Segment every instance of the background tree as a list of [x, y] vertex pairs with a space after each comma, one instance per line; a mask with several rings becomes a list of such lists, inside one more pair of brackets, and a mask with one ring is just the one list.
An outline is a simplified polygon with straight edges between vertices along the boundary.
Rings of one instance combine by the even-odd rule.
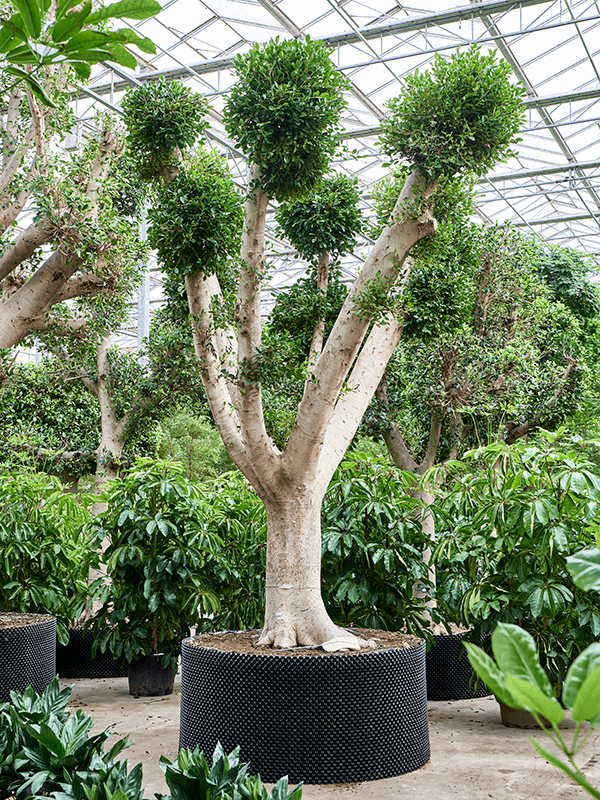
[[[198, 260], [199, 247], [185, 265], [185, 282], [193, 323], [195, 347], [212, 413], [230, 455], [254, 487], [266, 507], [268, 524], [265, 622], [260, 644], [279, 647], [321, 643], [342, 634], [327, 615], [320, 593], [320, 508], [327, 486], [354, 434], [400, 336], [402, 323], [390, 312], [390, 294], [397, 280], [402, 286], [411, 269], [405, 258], [413, 245], [436, 230], [428, 200], [438, 177], [447, 170], [482, 170], [507, 154], [521, 121], [520, 90], [507, 83], [508, 66], [473, 49], [447, 60], [436, 59], [434, 81], [442, 95], [460, 82], [461, 90], [452, 100], [453, 120], [470, 136], [454, 139], [455, 128], [430, 115], [421, 121], [419, 131], [449, 132], [445, 138], [419, 150], [416, 168], [409, 175], [394, 211], [392, 223], [384, 229], [366, 261], [307, 380], [285, 451], [278, 450], [266, 432], [262, 404], [261, 381], [261, 286], [263, 278], [265, 215], [270, 199], [282, 200], [308, 192], [321, 177], [337, 144], [337, 118], [343, 106], [344, 80], [335, 70], [326, 50], [318, 42], [273, 41], [235, 58], [239, 80], [228, 96], [224, 117], [228, 133], [250, 158], [250, 182], [246, 200], [236, 304], [229, 319], [224, 315], [216, 259]], [[163, 227], [165, 245], [159, 255], [166, 270], [183, 267], [176, 225]], [[414, 148], [398, 147], [390, 141], [407, 125], [400, 100], [386, 136], [390, 148], [414, 160]], [[403, 91], [406, 103], [418, 103], [419, 86], [413, 83]], [[178, 175], [166, 177], [164, 195], [177, 190]], [[493, 128], [487, 128], [486, 111], [495, 117]], [[343, 634], [345, 646], [360, 646]]]
[[[111, 203], [105, 203], [108, 190], [104, 184], [112, 165], [123, 149], [122, 137], [108, 118], [103, 118], [97, 135], [80, 154], [69, 156], [54, 146], [73, 128], [74, 119], [69, 107], [68, 83], [70, 79], [86, 80], [93, 64], [108, 59], [136, 69], [136, 58], [124, 45], [134, 45], [148, 53], [156, 52], [152, 42], [129, 29], [107, 30], [106, 19], [145, 19], [161, 10], [156, 0], [127, 0], [93, 9], [91, 0], [77, 5], [69, 0], [51, 4], [37, 0], [8, 0], [7, 14], [0, 17], [0, 92], [6, 99], [6, 111], [0, 122], [0, 348], [10, 348], [32, 332], [72, 330], [70, 321], [54, 317], [54, 306], [71, 299], [112, 292], [115, 281], [126, 266], [129, 232]], [[34, 219], [20, 234], [13, 225], [28, 203]]]
[[13, 364], [0, 385], [0, 462], [3, 471], [19, 471], [29, 467], [36, 471], [57, 475], [65, 483], [76, 487], [79, 476], [87, 474], [95, 468], [94, 452], [96, 448], [99, 423], [99, 410], [97, 405], [78, 381], [63, 381], [54, 362], [44, 359], [38, 364]]

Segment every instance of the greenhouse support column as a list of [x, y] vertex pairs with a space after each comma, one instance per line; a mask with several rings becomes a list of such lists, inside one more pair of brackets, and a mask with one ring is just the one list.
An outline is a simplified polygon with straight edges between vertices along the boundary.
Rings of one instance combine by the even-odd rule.
[[[150, 320], [150, 272], [149, 263], [147, 263], [143, 282], [139, 289], [137, 305], [137, 349], [139, 353], [142, 349], [143, 345], [143, 340], [149, 336]], [[147, 238], [147, 206], [144, 205], [141, 216], [140, 233], [140, 239], [145, 242]], [[145, 366], [147, 362], [147, 357], [143, 355], [139, 359], [141, 365]]]

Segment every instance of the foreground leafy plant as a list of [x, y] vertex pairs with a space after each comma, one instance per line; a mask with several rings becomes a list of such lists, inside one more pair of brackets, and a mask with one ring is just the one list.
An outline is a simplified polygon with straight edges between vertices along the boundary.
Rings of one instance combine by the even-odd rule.
[[[22, 695], [11, 692], [11, 703], [0, 704], [0, 797], [14, 796], [27, 800], [57, 792], [51, 796], [64, 798], [65, 784], [71, 784], [73, 773], [77, 774], [79, 783], [88, 786], [102, 782], [109, 786], [118, 784], [123, 772], [122, 766], [112, 763], [127, 745], [127, 739], [120, 739], [108, 750], [104, 750], [105, 743], [112, 734], [112, 726], [90, 737], [93, 720], [79, 709], [71, 716], [67, 710], [72, 688], [61, 689], [56, 677], [39, 697], [30, 686]], [[66, 797], [84, 800], [114, 800], [109, 794], [67, 794]], [[136, 800], [137, 795], [126, 795], [124, 800]]]
[[239, 747], [227, 755], [218, 743], [210, 765], [199, 750], [182, 749], [173, 763], [163, 756], [159, 760], [172, 796], [156, 794], [158, 800], [227, 800], [241, 800], [245, 797], [249, 800], [300, 800], [302, 796], [302, 784], [298, 784], [288, 792], [288, 780], [287, 776], [281, 778], [269, 793], [259, 777], [247, 775], [249, 764], [239, 762]]
[[105, 554], [111, 584], [109, 594], [92, 621], [96, 637], [91, 655], [109, 648], [114, 658], [130, 663], [151, 654], [162, 654], [162, 667], [172, 666], [176, 670], [181, 640], [189, 635], [190, 626], [197, 624], [200, 617], [217, 611], [219, 602], [204, 568], [207, 557], [218, 549], [218, 543], [200, 521], [208, 515], [199, 490], [182, 476], [183, 468], [171, 462], [140, 459], [136, 468], [123, 478], [112, 482], [106, 494], [108, 510], [98, 518], [104, 535], [109, 536], [111, 542]]
[[[550, 679], [541, 667], [534, 640], [526, 631], [515, 625], [500, 623], [492, 636], [492, 648], [495, 661], [481, 649], [472, 643], [465, 644], [472, 667], [500, 701], [513, 708], [529, 711], [541, 728], [566, 758], [566, 763], [530, 736], [529, 739], [539, 754], [585, 789], [588, 794], [600, 800], [600, 792], [591, 785], [576, 764], [574, 758], [588, 740], [593, 728], [600, 723], [600, 644], [595, 642], [583, 651], [569, 668], [563, 685], [562, 703], [569, 710], [576, 724], [571, 743], [567, 742], [558, 727], [566, 713], [554, 695]], [[582, 731], [583, 722], [589, 722], [589, 728]]]

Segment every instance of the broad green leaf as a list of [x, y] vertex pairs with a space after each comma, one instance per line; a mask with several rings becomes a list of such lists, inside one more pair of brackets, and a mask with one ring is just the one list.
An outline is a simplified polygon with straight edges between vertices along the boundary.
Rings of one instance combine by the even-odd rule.
[[123, 34], [126, 38], [128, 44], [133, 44], [143, 51], [149, 54], [153, 54], [156, 53], [156, 48], [153, 42], [147, 37], [141, 37], [134, 31], [130, 29], [119, 29], [115, 33]]
[[564, 717], [564, 710], [555, 698], [542, 692], [538, 686], [531, 683], [530, 681], [508, 675], [506, 679], [507, 686], [511, 694], [523, 707], [532, 712], [535, 712], [545, 717], [551, 722], [557, 724], [561, 722]]
[[593, 672], [600, 664], [600, 643], [595, 642], [582, 651], [569, 668], [564, 683], [562, 696], [564, 705], [571, 710], [575, 702], [576, 696], [587, 676]]
[[594, 590], [600, 590], [600, 548], [586, 550], [580, 551], [567, 558], [567, 569], [577, 586], [585, 591]]
[[41, 31], [41, 22], [44, 9], [40, 0], [10, 0], [21, 16], [24, 26], [28, 33], [33, 39], [37, 39], [40, 35]]
[[577, 694], [572, 709], [572, 716], [574, 720], [579, 721], [587, 720], [591, 721], [600, 715], [600, 664], [586, 677]]
[[51, 34], [53, 41], [58, 42], [67, 40], [77, 32], [81, 30], [91, 12], [91, 2], [87, 2], [79, 11], [68, 14], [57, 21], [51, 28]]
[[113, 44], [110, 48], [111, 56], [109, 57], [109, 61], [113, 61], [118, 64], [122, 64], [124, 66], [134, 70], [137, 66], [137, 62], [134, 55], [124, 48], [122, 44]]
[[55, 21], [57, 22], [72, 9], [79, 5], [80, 5], [80, 0], [63, 0], [59, 0], [58, 6], [56, 14]]
[[535, 643], [531, 635], [518, 626], [504, 623], [499, 623], [492, 635], [492, 649], [500, 670], [505, 673], [528, 681], [536, 685], [546, 694], [552, 694], [552, 687], [549, 679], [541, 667]]
[[11, 65], [4, 68], [5, 72], [21, 79], [29, 86], [33, 94], [45, 105], [49, 107], [55, 108], [56, 106], [52, 99], [47, 95], [44, 89], [38, 81], [30, 74], [16, 66]]
[[28, 37], [26, 33], [21, 26], [17, 24], [16, 20], [20, 20], [19, 15], [13, 15], [10, 20], [0, 20], [0, 52], [6, 52], [14, 47], [17, 42], [26, 42]]
[[479, 647], [471, 643], [465, 642], [465, 646], [471, 666], [477, 674], [486, 685], [494, 694], [499, 701], [514, 708], [521, 708], [514, 700], [507, 687], [504, 675], [500, 671], [492, 658], [488, 655]]
[[111, 18], [123, 19], [123, 18], [140, 20], [148, 18], [155, 15], [161, 11], [161, 5], [155, 0], [119, 0], [119, 2], [113, 3], [92, 14], [88, 20], [89, 24], [95, 23], [99, 21]]

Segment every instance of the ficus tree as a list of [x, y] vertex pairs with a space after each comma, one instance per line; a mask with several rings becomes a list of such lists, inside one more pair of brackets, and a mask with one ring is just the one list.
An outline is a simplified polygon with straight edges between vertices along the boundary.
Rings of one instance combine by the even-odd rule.
[[[56, 332], [74, 330], [72, 321], [55, 314], [56, 305], [80, 297], [112, 293], [116, 282], [127, 268], [132, 233], [107, 197], [110, 193], [105, 181], [123, 149], [123, 138], [117, 126], [106, 116], [99, 122], [98, 133], [81, 152], [70, 155], [56, 147], [73, 128], [74, 118], [69, 105], [68, 82], [88, 78], [92, 64], [107, 59], [135, 68], [136, 57], [125, 47], [133, 44], [146, 52], [154, 52], [154, 44], [128, 29], [110, 31], [105, 20], [126, 18], [143, 19], [161, 10], [156, 0], [125, 0], [93, 10], [91, 0], [78, 5], [70, 0], [53, 4], [44, 0], [8, 0], [0, 13], [0, 93], [6, 102], [0, 122], [0, 349], [10, 348], [29, 335], [52, 329]], [[15, 224], [26, 207], [32, 214], [19, 231]]]
[[[253, 486], [266, 507], [268, 527], [265, 620], [260, 646], [316, 645], [335, 638], [348, 648], [361, 645], [333, 624], [322, 601], [320, 587], [320, 509], [327, 486], [353, 436], [401, 335], [402, 320], [394, 315], [395, 301], [411, 270], [407, 255], [418, 241], [435, 233], [436, 225], [429, 198], [439, 177], [447, 172], [484, 172], [495, 160], [507, 156], [521, 122], [521, 90], [508, 82], [508, 66], [474, 47], [447, 60], [436, 58], [430, 75], [419, 76], [404, 85], [382, 136], [387, 150], [414, 163], [389, 221], [369, 254], [309, 374], [285, 448], [277, 448], [266, 431], [261, 390], [261, 289], [265, 272], [265, 220], [269, 203], [307, 194], [322, 177], [335, 150], [345, 83], [322, 44], [308, 40], [271, 41], [236, 57], [234, 64], [239, 79], [226, 98], [224, 117], [228, 134], [249, 159], [249, 182], [245, 202], [236, 299], [231, 309], [224, 301], [219, 284], [219, 263], [212, 252], [203, 249], [200, 237], [187, 260], [182, 261], [178, 226], [162, 225], [164, 246], [159, 256], [167, 273], [174, 268], [184, 271], [197, 355], [212, 414], [231, 457]], [[408, 111], [427, 98], [432, 84], [452, 109], [451, 115], [429, 112], [415, 121]], [[177, 191], [179, 176], [187, 173], [184, 159], [175, 175], [163, 176], [164, 194]], [[129, 120], [130, 130], [137, 130], [133, 114]], [[189, 225], [196, 219], [192, 205]], [[185, 203], [177, 211], [184, 216]]]

